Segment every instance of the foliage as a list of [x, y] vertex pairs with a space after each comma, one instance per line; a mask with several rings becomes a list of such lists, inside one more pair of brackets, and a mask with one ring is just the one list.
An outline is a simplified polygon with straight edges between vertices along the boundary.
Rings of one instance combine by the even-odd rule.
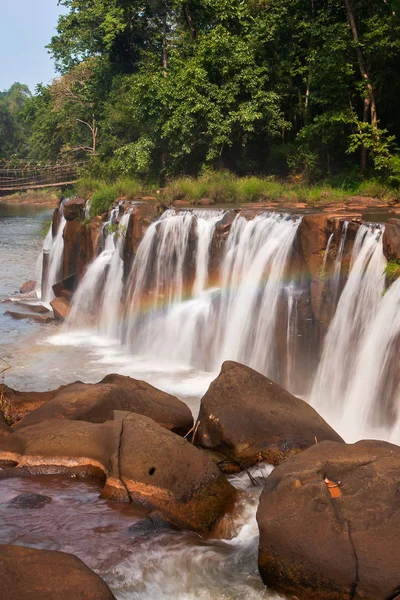
[[[141, 189], [141, 184], [136, 180], [121, 179], [112, 184], [108, 184], [104, 182], [97, 182], [95, 191], [94, 191], [90, 201], [90, 216], [92, 217], [103, 214], [109, 210], [112, 205], [118, 198], [123, 197], [131, 198], [137, 195]], [[86, 179], [86, 185], [89, 183]]]
[[385, 273], [387, 282], [389, 286], [397, 279], [400, 277], [400, 262], [398, 261], [388, 261], [386, 266]]
[[111, 223], [106, 226], [105, 231], [106, 235], [110, 235], [112, 234], [118, 239], [126, 236], [127, 227], [118, 223], [111, 224]]
[[[167, 183], [173, 197], [182, 193], [191, 198], [208, 195], [221, 202], [280, 197], [284, 193], [292, 199], [335, 197], [334, 188], [353, 190], [362, 180], [374, 179], [386, 188], [400, 188], [400, 160], [398, 148], [400, 116], [395, 100], [400, 96], [400, 13], [397, 0], [311, 0], [276, 0], [151, 0], [145, 3], [134, 0], [59, 0], [65, 9], [49, 46], [61, 76], [49, 86], [39, 86], [32, 98], [20, 88], [11, 91], [18, 102], [0, 97], [0, 130], [7, 133], [0, 138], [0, 159], [18, 155], [55, 162], [65, 155], [89, 159], [83, 176], [113, 183], [122, 177]], [[311, 185], [306, 191], [299, 187], [282, 190], [278, 182], [267, 180], [272, 175]], [[103, 188], [94, 190], [99, 209], [108, 204], [111, 194]], [[242, 179], [232, 186], [227, 171]]]

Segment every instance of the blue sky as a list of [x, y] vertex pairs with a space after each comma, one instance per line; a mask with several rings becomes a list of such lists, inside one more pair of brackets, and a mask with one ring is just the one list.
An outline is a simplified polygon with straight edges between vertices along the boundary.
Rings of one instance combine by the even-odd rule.
[[0, 0], [0, 91], [7, 89], [16, 81], [27, 84], [33, 92], [37, 83], [49, 83], [55, 75], [53, 62], [45, 47], [49, 42], [54, 33], [58, 18], [63, 9], [57, 5], [57, 0]]

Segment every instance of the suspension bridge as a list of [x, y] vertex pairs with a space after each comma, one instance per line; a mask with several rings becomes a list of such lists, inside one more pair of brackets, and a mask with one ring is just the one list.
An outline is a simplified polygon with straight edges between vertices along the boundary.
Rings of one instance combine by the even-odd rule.
[[31, 165], [15, 168], [0, 167], [0, 193], [14, 192], [31, 190], [45, 188], [53, 188], [62, 187], [76, 183], [78, 176], [78, 170], [82, 163], [72, 163], [70, 164], [45, 166]]

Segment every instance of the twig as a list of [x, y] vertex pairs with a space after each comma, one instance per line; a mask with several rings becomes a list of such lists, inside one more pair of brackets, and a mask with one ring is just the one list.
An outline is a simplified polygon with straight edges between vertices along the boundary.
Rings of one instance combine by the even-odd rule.
[[197, 435], [197, 431], [200, 424], [200, 421], [197, 421], [194, 432], [193, 434], [191, 443], [194, 444], [196, 433]]

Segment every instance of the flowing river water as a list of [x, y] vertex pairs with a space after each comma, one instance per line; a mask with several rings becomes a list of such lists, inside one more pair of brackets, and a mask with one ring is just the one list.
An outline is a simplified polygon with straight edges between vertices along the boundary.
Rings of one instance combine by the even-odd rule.
[[[19, 389], [47, 390], [78, 379], [93, 383], [112, 371], [145, 380], [185, 400], [196, 415], [201, 397], [218, 372], [222, 361], [228, 358], [243, 362], [280, 381], [295, 393], [301, 356], [296, 352], [299, 303], [302, 295], [301, 283], [286, 275], [286, 265], [300, 221], [296, 216], [266, 214], [249, 221], [238, 217], [233, 223], [218, 280], [210, 281], [208, 255], [214, 229], [223, 212], [203, 213], [176, 215], [171, 211], [149, 227], [136, 255], [129, 284], [130, 309], [124, 316], [119, 313], [122, 284], [121, 242], [105, 234], [104, 249], [87, 270], [76, 295], [69, 323], [62, 327], [15, 320], [4, 314], [11, 304], [0, 304], [0, 354], [12, 367], [6, 374], [6, 384]], [[0, 481], [0, 542], [63, 550], [76, 554], [105, 579], [120, 600], [177, 598], [183, 600], [277, 599], [262, 584], [257, 568], [258, 534], [255, 515], [262, 482], [272, 469], [261, 465], [252, 473], [259, 485], [254, 486], [246, 474], [231, 478], [233, 483], [241, 492], [233, 514], [225, 519], [223, 539], [206, 541], [193, 534], [171, 531], [150, 534], [131, 527], [143, 516], [135, 509], [99, 499], [99, 484], [51, 476]], [[338, 277], [348, 228], [345, 222], [334, 268], [331, 293], [338, 296], [337, 310], [327, 335], [324, 352], [309, 388], [309, 400], [349, 442], [368, 435], [400, 442], [399, 418], [400, 389], [390, 389], [394, 423], [377, 419], [377, 406], [394, 363], [393, 358], [400, 336], [400, 281], [383, 294], [385, 260], [382, 253], [382, 227], [360, 226], [352, 252], [350, 277], [340, 296]], [[51, 210], [26, 206], [0, 205], [0, 301], [14, 293], [24, 281], [32, 278], [43, 243], [43, 223], [51, 217]], [[281, 371], [272, 333], [279, 315], [279, 302], [283, 296], [287, 302], [286, 371]], [[39, 493], [52, 499], [40, 509], [19, 509], [9, 500], [24, 493]], [[193, 275], [187, 290], [184, 259], [189, 249], [189, 234], [196, 221], [198, 241]], [[78, 308], [85, 302], [89, 311], [95, 305], [98, 322], [89, 331]], [[100, 302], [96, 287], [107, 276]], [[157, 291], [151, 296], [145, 295], [150, 286]]]

